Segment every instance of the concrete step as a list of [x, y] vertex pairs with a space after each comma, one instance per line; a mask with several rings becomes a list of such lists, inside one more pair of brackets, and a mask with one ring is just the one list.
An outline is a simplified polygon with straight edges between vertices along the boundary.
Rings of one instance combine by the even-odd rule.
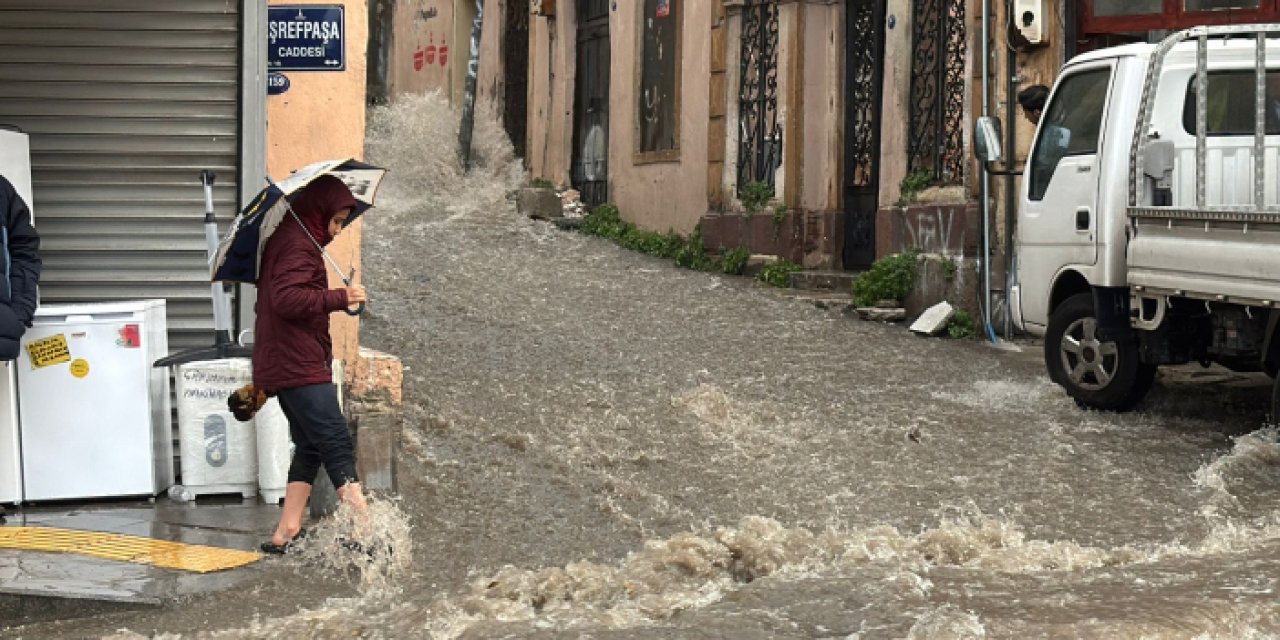
[[774, 293], [780, 297], [807, 302], [819, 308], [850, 312], [854, 311], [851, 294], [838, 291], [809, 290], [790, 288], [788, 289], [773, 289]]
[[818, 291], [830, 291], [847, 292], [851, 291], [852, 283], [861, 272], [826, 270], [808, 270], [792, 273], [790, 283], [792, 288], [803, 290]]

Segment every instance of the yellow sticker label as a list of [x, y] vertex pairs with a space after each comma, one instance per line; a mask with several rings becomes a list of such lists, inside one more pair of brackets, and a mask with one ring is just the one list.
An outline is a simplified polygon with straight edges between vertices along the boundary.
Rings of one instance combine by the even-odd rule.
[[70, 371], [72, 375], [78, 378], [83, 378], [87, 376], [90, 370], [88, 362], [86, 360], [81, 358], [73, 361], [70, 366]]
[[71, 358], [65, 336], [61, 334], [48, 337], [27, 343], [26, 347], [33, 369], [37, 369], [56, 364], [68, 362]]

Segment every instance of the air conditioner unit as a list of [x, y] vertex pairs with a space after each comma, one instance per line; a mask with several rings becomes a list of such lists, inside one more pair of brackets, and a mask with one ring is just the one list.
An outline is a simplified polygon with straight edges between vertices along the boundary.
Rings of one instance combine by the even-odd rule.
[[1030, 45], [1041, 45], [1046, 44], [1046, 32], [1044, 23], [1045, 15], [1045, 9], [1043, 0], [1014, 0], [1014, 10], [1011, 18], [1023, 39]]

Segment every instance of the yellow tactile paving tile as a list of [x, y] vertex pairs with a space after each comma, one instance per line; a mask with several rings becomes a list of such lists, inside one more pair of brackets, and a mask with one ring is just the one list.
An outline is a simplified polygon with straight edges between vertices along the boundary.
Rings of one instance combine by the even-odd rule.
[[109, 560], [131, 562], [200, 573], [214, 572], [246, 565], [261, 559], [260, 553], [197, 545], [118, 534], [43, 527], [0, 527], [0, 548], [50, 552], [75, 553]]

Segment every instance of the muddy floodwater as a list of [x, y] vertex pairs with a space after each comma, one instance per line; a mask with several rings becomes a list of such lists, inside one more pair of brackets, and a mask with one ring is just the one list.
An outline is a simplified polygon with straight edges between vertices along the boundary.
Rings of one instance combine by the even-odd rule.
[[372, 112], [367, 159], [393, 169], [376, 208], [364, 218], [364, 280], [371, 294], [361, 342], [403, 358], [406, 402], [399, 462], [400, 496], [380, 502], [375, 524], [395, 553], [372, 566], [319, 554], [281, 562], [269, 582], [253, 591], [189, 603], [189, 609], [48, 627], [64, 634], [222, 638], [1120, 638], [1268, 638], [1280, 635], [1280, 447], [1277, 432], [1263, 425], [1265, 388], [1260, 380], [1195, 368], [1164, 374], [1141, 411], [1122, 415], [1081, 411], [1046, 379], [1033, 345], [1016, 354], [973, 343], [915, 337], [899, 326], [868, 323], [791, 300], [746, 279], [690, 271], [519, 215], [506, 195], [525, 180], [497, 126], [483, 119], [476, 137], [481, 166], [464, 177], [453, 162], [454, 119], [440, 98], [423, 96]]

